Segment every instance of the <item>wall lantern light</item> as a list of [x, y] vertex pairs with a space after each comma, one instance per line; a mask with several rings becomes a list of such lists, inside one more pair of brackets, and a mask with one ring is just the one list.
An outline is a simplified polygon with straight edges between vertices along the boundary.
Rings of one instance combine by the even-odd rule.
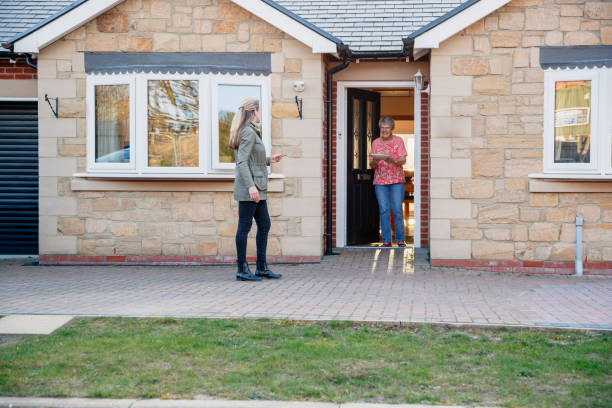
[[415, 84], [415, 86], [418, 91], [421, 91], [423, 88], [424, 76], [421, 72], [419, 68], [416, 74], [415, 73], [413, 77]]

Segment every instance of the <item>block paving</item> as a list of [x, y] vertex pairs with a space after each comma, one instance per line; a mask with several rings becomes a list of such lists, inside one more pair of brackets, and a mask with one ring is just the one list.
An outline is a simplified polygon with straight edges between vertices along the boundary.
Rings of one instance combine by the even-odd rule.
[[432, 267], [419, 255], [415, 263], [412, 249], [344, 250], [340, 255], [326, 256], [321, 263], [274, 265], [274, 270], [284, 275], [279, 281], [239, 282], [234, 280], [235, 266], [41, 266], [21, 261], [1, 261], [0, 269], [0, 315], [15, 314], [49, 314], [102, 316], [158, 316], [219, 318], [260, 317], [306, 320], [348, 320], [352, 321], [555, 327], [612, 330], [612, 281], [609, 277], [507, 274]]

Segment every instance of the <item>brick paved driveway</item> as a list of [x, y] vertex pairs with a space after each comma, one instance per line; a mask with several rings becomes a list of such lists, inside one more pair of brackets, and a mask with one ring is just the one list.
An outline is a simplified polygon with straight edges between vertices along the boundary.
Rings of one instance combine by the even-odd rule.
[[235, 267], [231, 266], [182, 267], [172, 266], [147, 267], [139, 266], [104, 267], [88, 266], [24, 266], [17, 262], [0, 261], [0, 314], [50, 314], [126, 316], [227, 317], [264, 317], [314, 320], [340, 319], [364, 321], [417, 322], [574, 327], [583, 328], [612, 329], [612, 277], [525, 276], [435, 268], [426, 265], [413, 266], [411, 249], [379, 250], [347, 250], [338, 256], [326, 257], [321, 264], [278, 265], [273, 269], [285, 275], [280, 281], [238, 282], [234, 280]]

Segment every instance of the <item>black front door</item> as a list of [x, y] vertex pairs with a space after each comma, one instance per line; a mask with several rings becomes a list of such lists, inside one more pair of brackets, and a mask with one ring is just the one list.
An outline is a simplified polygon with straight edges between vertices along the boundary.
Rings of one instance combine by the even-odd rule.
[[378, 122], [380, 114], [380, 94], [373, 92], [356, 89], [348, 89], [347, 116], [347, 235], [347, 245], [365, 244], [379, 241], [379, 217], [378, 206], [373, 185], [373, 178], [374, 170], [369, 167], [368, 155], [371, 150], [372, 141], [379, 136]]

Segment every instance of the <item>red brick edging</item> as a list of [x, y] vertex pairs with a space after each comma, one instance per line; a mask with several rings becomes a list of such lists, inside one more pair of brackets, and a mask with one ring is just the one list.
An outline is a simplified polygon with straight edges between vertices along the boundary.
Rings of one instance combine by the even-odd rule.
[[[461, 268], [482, 271], [514, 273], [551, 274], [558, 274], [571, 275], [575, 273], [573, 261], [531, 261], [509, 260], [430, 260], [431, 266]], [[583, 274], [588, 275], [612, 275], [612, 262], [585, 262], [583, 265]]]
[[[39, 255], [39, 264], [46, 265], [204, 265], [227, 264], [236, 264], [236, 258], [232, 256], [132, 256], [128, 255], [102, 256], [72, 255]], [[267, 257], [268, 263], [319, 263], [322, 257], [299, 257], [281, 256], [279, 257]], [[247, 262], [254, 263], [256, 259], [255, 257], [247, 257]]]

